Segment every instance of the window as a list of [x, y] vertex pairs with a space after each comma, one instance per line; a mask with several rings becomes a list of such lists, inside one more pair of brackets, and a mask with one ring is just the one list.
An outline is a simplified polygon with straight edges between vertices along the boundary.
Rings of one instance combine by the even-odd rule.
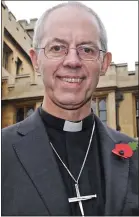
[[107, 100], [103, 99], [99, 101], [99, 116], [102, 122], [105, 123], [107, 122], [107, 114], [106, 105], [106, 101]]
[[136, 99], [136, 117], [137, 131], [137, 137], [139, 137], [139, 98], [137, 96]]
[[94, 112], [94, 114], [95, 114], [99, 117], [102, 122], [106, 124], [107, 122], [107, 111], [106, 102], [106, 98], [95, 98], [97, 99], [93, 99], [92, 102], [92, 108]]
[[12, 51], [4, 41], [3, 48], [3, 67], [9, 72], [10, 72], [10, 68], [12, 61], [13, 52]]
[[32, 106], [28, 106], [18, 107], [16, 110], [16, 122], [19, 122], [23, 120], [32, 114], [34, 111], [35, 106], [34, 105]]
[[18, 58], [17, 57], [16, 66], [16, 75], [19, 75], [22, 70], [22, 61]]
[[20, 122], [20, 121], [24, 120], [24, 108], [18, 108], [16, 112], [16, 122]]
[[91, 106], [93, 110], [94, 114], [98, 115], [97, 114], [97, 108], [96, 103], [96, 99], [94, 100], [93, 98], [92, 102], [92, 106]]

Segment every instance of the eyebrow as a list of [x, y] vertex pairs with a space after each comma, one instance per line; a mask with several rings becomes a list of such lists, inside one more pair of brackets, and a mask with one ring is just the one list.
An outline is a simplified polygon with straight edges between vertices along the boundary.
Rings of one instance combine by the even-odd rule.
[[82, 42], [77, 44], [77, 46], [87, 44], [88, 45], [92, 45], [96, 47], [97, 45], [92, 41], [84, 41]]
[[47, 43], [49, 44], [54, 42], [65, 43], [63, 44], [68, 44], [68, 42], [67, 42], [63, 39], [55, 38], [51, 40]]
[[[58, 38], [55, 38], [51, 40], [47, 43], [49, 44], [55, 42], [64, 43], [62, 44], [67, 44], [68, 46], [68, 42], [66, 40]], [[82, 42], [77, 44], [76, 46], [84, 45], [85, 44], [92, 45], [96, 47], [98, 46], [92, 41], [84, 41]]]

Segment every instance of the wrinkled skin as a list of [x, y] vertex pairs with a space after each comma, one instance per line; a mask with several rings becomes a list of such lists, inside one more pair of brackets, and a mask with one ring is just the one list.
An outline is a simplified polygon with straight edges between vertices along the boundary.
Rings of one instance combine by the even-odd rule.
[[[34, 49], [30, 49], [30, 56], [34, 67], [38, 67], [42, 77], [45, 89], [44, 99], [43, 104], [43, 108], [48, 112], [58, 117], [69, 120], [75, 121], [80, 120], [90, 114], [91, 108], [91, 99], [92, 95], [95, 90], [98, 83], [100, 74], [104, 74], [110, 64], [111, 60], [111, 53], [107, 52], [108, 53], [104, 54], [100, 51], [100, 56], [97, 60], [93, 61], [89, 61], [81, 60], [78, 56], [75, 49], [69, 49], [69, 54], [62, 59], [48, 59], [44, 54], [44, 50], [40, 50], [37, 54]], [[66, 45], [70, 48], [75, 48], [79, 45], [84, 42], [91, 42], [101, 50], [100, 33], [98, 25], [96, 19], [89, 13], [82, 9], [77, 8], [68, 6], [61, 8], [57, 9], [50, 14], [45, 22], [44, 30], [44, 35], [43, 39], [41, 43], [41, 47], [45, 47], [45, 45], [55, 38], [61, 39], [65, 41]], [[60, 79], [64, 77], [68, 77], [72, 78], [77, 77], [83, 80], [79, 83], [67, 83]]]

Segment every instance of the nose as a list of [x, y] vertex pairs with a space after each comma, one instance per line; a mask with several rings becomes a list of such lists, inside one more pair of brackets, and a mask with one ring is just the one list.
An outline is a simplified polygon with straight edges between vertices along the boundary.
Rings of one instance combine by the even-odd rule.
[[63, 66], [73, 68], [80, 68], [82, 65], [81, 61], [79, 57], [75, 48], [70, 48], [67, 55], [65, 57], [63, 62]]

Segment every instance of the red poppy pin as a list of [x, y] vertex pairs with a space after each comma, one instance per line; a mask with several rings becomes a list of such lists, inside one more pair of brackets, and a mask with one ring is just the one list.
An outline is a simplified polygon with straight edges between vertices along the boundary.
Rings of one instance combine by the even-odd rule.
[[127, 144], [124, 143], [116, 144], [114, 149], [112, 150], [112, 154], [113, 153], [123, 158], [128, 158], [132, 157], [133, 153], [133, 151], [135, 151], [137, 149], [138, 145], [138, 143], [134, 141], [135, 142], [130, 142]]

